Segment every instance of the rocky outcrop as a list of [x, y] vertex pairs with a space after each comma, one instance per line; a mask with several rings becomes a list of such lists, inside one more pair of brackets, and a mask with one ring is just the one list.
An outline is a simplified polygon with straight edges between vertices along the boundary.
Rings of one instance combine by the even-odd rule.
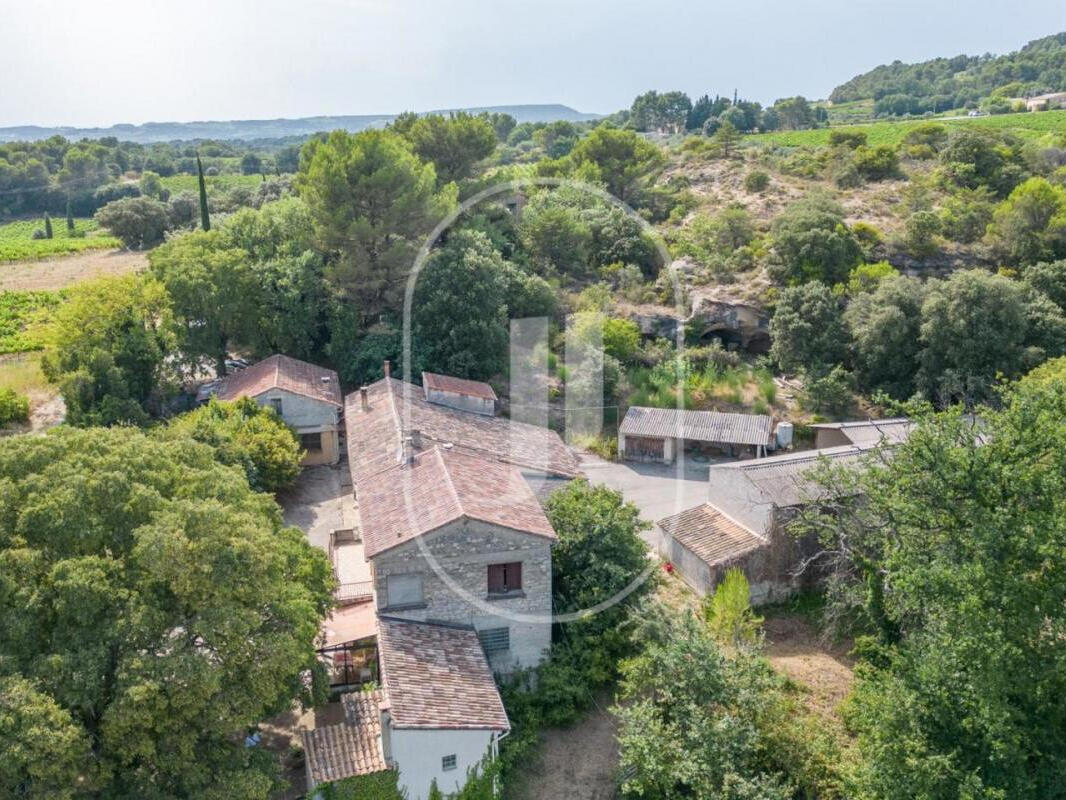
[[770, 346], [769, 315], [758, 306], [711, 294], [702, 294], [697, 291], [692, 295], [692, 312], [684, 319], [665, 307], [642, 307], [631, 309], [626, 315], [636, 323], [645, 337], [667, 339], [675, 342], [679, 331], [683, 329], [690, 345], [718, 340], [729, 349], [738, 349], [756, 353], [766, 353]]
[[709, 294], [694, 293], [692, 300], [692, 312], [685, 322], [689, 342], [719, 340], [728, 348], [739, 349], [757, 353], [768, 352], [770, 345], [770, 319], [768, 314], [759, 307]]

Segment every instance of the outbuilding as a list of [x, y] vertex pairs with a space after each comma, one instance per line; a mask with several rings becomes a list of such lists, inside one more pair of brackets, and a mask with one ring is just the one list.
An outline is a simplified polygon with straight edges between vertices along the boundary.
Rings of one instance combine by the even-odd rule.
[[283, 355], [274, 355], [242, 370], [228, 375], [211, 389], [220, 400], [229, 401], [251, 396], [261, 405], [271, 407], [298, 435], [301, 446], [306, 453], [303, 461], [305, 465], [338, 463], [340, 454], [339, 433], [343, 402], [338, 376], [335, 371]]
[[625, 460], [670, 463], [677, 458], [678, 452], [687, 449], [720, 451], [732, 456], [745, 455], [756, 457], [765, 456], [768, 449], [774, 448], [773, 421], [768, 415], [760, 415], [631, 406], [619, 427], [618, 438], [619, 456]]
[[497, 395], [490, 385], [483, 382], [427, 372], [422, 372], [422, 382], [426, 400], [435, 404], [488, 416], [494, 416], [496, 412]]

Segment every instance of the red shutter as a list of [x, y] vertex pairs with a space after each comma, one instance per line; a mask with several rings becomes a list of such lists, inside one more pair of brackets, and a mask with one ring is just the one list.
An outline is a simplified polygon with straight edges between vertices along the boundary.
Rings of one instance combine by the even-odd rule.
[[489, 565], [487, 570], [488, 576], [488, 593], [493, 594], [503, 593], [505, 590], [505, 573], [504, 571], [505, 565]]

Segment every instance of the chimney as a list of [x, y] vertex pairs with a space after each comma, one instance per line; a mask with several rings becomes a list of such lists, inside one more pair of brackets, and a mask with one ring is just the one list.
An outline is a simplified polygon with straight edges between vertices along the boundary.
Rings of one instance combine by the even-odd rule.
[[409, 433], [409, 439], [410, 439], [413, 451], [420, 451], [422, 447], [421, 433], [419, 429], [412, 429]]
[[384, 377], [389, 379], [391, 376], [391, 360], [385, 360], [383, 365]]
[[361, 408], [363, 412], [369, 412], [368, 389], [366, 386], [362, 386], [359, 391], [360, 392]]
[[414, 459], [414, 449], [412, 436], [409, 435], [404, 437], [402, 445], [402, 451], [403, 463], [409, 465], [413, 463]]

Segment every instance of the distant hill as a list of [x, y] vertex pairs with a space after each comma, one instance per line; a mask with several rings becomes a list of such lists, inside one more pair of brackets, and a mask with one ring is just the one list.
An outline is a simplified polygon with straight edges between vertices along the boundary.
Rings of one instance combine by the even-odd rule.
[[899, 61], [877, 67], [835, 88], [829, 98], [834, 104], [872, 99], [876, 101], [875, 112], [881, 115], [939, 112], [979, 103], [989, 97], [1021, 97], [1066, 89], [1066, 32], [1031, 41], [1018, 51], [1005, 55], [959, 56], [935, 59], [915, 64], [905, 64]]
[[[396, 114], [323, 116], [289, 119], [176, 122], [149, 122], [141, 125], [119, 124], [104, 128], [50, 127], [28, 125], [0, 128], [0, 142], [38, 140], [57, 135], [70, 139], [116, 137], [121, 140], [142, 143], [200, 139], [229, 140], [277, 139], [289, 137], [302, 137], [322, 131], [344, 129], [353, 132], [384, 125], [395, 118]], [[429, 114], [461, 110], [473, 113], [508, 113], [519, 122], [581, 121], [598, 119], [601, 115], [580, 112], [561, 104], [519, 105], [436, 110], [422, 113]]]

